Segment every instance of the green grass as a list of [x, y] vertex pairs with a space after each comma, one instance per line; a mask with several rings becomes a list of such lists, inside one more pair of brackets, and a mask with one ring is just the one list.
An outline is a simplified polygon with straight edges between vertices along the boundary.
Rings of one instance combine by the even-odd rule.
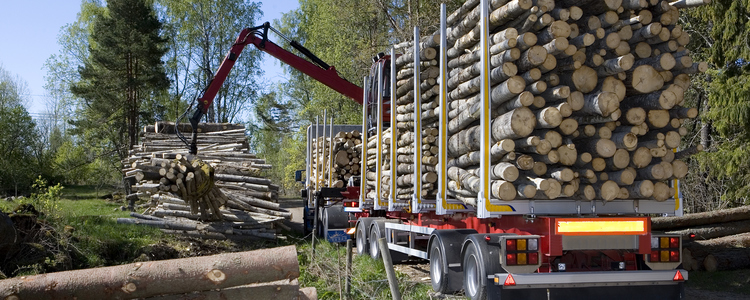
[[[132, 262], [143, 254], [143, 249], [151, 245], [165, 242], [169, 238], [156, 228], [135, 225], [117, 224], [115, 220], [119, 217], [128, 217], [130, 212], [119, 210], [123, 203], [114, 203], [101, 197], [110, 194], [115, 189], [98, 189], [92, 186], [72, 186], [64, 188], [61, 199], [57, 200], [51, 211], [47, 211], [39, 218], [51, 225], [56, 231], [58, 244], [56, 251], [68, 253], [71, 261], [71, 267], [75, 269], [115, 265]], [[41, 206], [37, 201], [31, 199], [12, 202], [3, 201], [0, 205], [0, 209], [5, 212], [13, 211], [21, 202]]]
[[[319, 299], [339, 299], [344, 290], [346, 270], [346, 249], [344, 245], [331, 244], [327, 242], [317, 242], [314, 260], [312, 254], [311, 243], [307, 242], [297, 246], [299, 255], [301, 274], [299, 279], [301, 286], [316, 287]], [[354, 255], [352, 278], [351, 299], [392, 299], [383, 262], [379, 260], [374, 260], [370, 257]], [[402, 299], [429, 299], [430, 286], [422, 283], [410, 281], [407, 276], [397, 272]]]
[[686, 286], [690, 288], [702, 290], [722, 291], [748, 295], [750, 295], [750, 270], [746, 269], [742, 270], [723, 271], [711, 272], [690, 271], [687, 283], [686, 281]]

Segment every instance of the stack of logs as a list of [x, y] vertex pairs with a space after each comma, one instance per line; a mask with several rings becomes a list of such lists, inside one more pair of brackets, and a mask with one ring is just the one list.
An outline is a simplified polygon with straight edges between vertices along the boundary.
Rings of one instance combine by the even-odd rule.
[[[324, 186], [339, 188], [344, 187], [352, 176], [356, 176], [360, 175], [360, 157], [362, 140], [360, 132], [356, 131], [342, 131], [335, 134], [332, 139], [329, 137], [319, 137], [317, 141], [312, 143], [312, 165], [311, 178], [315, 179]], [[322, 169], [322, 173], [317, 171]]]
[[[689, 75], [707, 70], [706, 62], [694, 63], [685, 47], [691, 38], [677, 23], [678, 9], [706, 4], [709, 0], [666, 1], [662, 0], [490, 0], [490, 24], [491, 138], [491, 195], [501, 200], [574, 198], [587, 200], [642, 199], [666, 200], [675, 193], [666, 181], [686, 176], [687, 166], [681, 159], [700, 150], [695, 146], [676, 153], [686, 129], [681, 126], [685, 119], [697, 117], [697, 109], [684, 107], [684, 93], [690, 83]], [[448, 93], [448, 195], [474, 206], [479, 187], [480, 135], [480, 33], [480, 0], [469, 0], [447, 17]], [[437, 73], [438, 34], [422, 38], [420, 45], [421, 116], [422, 130], [419, 134], [426, 146], [417, 150], [423, 152], [423, 174], [433, 174], [437, 162], [431, 149], [437, 126]], [[396, 125], [399, 150], [399, 167], [411, 168], [414, 136], [413, 43], [395, 45], [403, 54], [397, 58]], [[406, 194], [412, 182], [403, 175], [397, 179], [399, 194]], [[421, 179], [429, 197], [435, 195], [429, 175]]]
[[[438, 34], [421, 39], [419, 57], [419, 78], [422, 82], [419, 86], [421, 104], [418, 117], [421, 121], [421, 132], [416, 136], [414, 120], [415, 107], [414, 94], [414, 54], [409, 42], [396, 45], [396, 49], [405, 49], [405, 53], [396, 59], [396, 104], [396, 127], [389, 130], [396, 129], [396, 138], [392, 137], [392, 132], [388, 131], [383, 140], [384, 152], [382, 165], [386, 166], [386, 172], [383, 176], [381, 197], [388, 197], [390, 191], [389, 187], [392, 181], [396, 182], [396, 200], [409, 200], [414, 192], [414, 151], [420, 152], [422, 157], [421, 176], [422, 199], [435, 199], [437, 192], [437, 176], [436, 169], [438, 162], [438, 105], [439, 86], [437, 81], [440, 71], [436, 57], [440, 40]], [[397, 143], [396, 166], [397, 179], [393, 180], [389, 168], [391, 140]], [[415, 149], [414, 142], [417, 137], [421, 139], [423, 146], [419, 149]], [[374, 149], [374, 139], [372, 137], [373, 148], [368, 145], [368, 149]], [[371, 180], [367, 180], [372, 187], [375, 183]], [[374, 161], [371, 168], [375, 166]]]
[[123, 170], [126, 180], [127, 199], [133, 204], [139, 197], [149, 199], [148, 208], [144, 214], [131, 213], [134, 218], [118, 218], [118, 223], [141, 224], [160, 228], [165, 232], [205, 238], [222, 239], [264, 238], [276, 239], [276, 228], [288, 228], [281, 222], [291, 218], [291, 213], [281, 208], [277, 201], [279, 187], [266, 178], [261, 177], [261, 170], [272, 167], [248, 151], [244, 126], [240, 124], [222, 124], [208, 123], [199, 125], [198, 146], [198, 159], [187, 160], [187, 148], [175, 133], [175, 129], [187, 134], [192, 130], [189, 124], [176, 125], [165, 122], [158, 122], [153, 126], [145, 126], [143, 134], [143, 142], [132, 150]]
[[652, 218], [652, 231], [664, 231], [668, 234], [676, 234], [682, 236], [682, 267], [689, 271], [705, 270], [709, 271], [743, 269], [750, 268], [750, 206], [743, 206], [737, 208], [716, 210], [700, 213], [690, 214], [679, 217], [666, 217]]

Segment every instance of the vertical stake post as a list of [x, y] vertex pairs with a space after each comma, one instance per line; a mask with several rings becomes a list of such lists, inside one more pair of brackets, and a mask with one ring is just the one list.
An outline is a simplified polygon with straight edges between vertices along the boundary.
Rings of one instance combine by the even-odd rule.
[[439, 178], [438, 183], [438, 189], [436, 211], [437, 215], [444, 215], [448, 213], [447, 194], [447, 164], [448, 160], [447, 155], [447, 146], [448, 140], [447, 125], [448, 121], [447, 112], [448, 108], [447, 97], [447, 45], [446, 36], [447, 32], [446, 15], [446, 4], [442, 2], [440, 16], [441, 21], [440, 30], [440, 61], [439, 102], [440, 109], [439, 120], [439, 167], [437, 170]]
[[397, 167], [397, 143], [399, 138], [396, 117], [397, 113], [396, 94], [397, 89], [396, 84], [396, 61], [395, 48], [391, 48], [390, 55], [390, 65], [391, 69], [390, 76], [390, 120], [391, 134], [390, 157], [391, 185], [390, 183], [389, 211], [394, 211], [399, 210], [395, 207], [397, 188], [397, 180], [398, 176]]
[[413, 145], [414, 147], [413, 188], [411, 212], [416, 213], [420, 212], [421, 208], [420, 206], [422, 198], [422, 150], [421, 152], [422, 144], [421, 111], [421, 91], [420, 87], [421, 81], [420, 74], [421, 70], [420, 65], [420, 40], [419, 27], [414, 26], [414, 42], [413, 53], [414, 73], [413, 77], [414, 83], [414, 112], [413, 116], [414, 120], [414, 129], [413, 127], [414, 139]]

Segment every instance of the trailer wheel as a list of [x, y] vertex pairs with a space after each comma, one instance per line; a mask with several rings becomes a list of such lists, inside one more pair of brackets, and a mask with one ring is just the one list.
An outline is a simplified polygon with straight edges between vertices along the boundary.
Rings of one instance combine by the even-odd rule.
[[369, 251], [370, 255], [373, 259], [377, 260], [381, 259], [379, 246], [378, 243], [378, 239], [381, 238], [378, 233], [376, 226], [371, 227], [370, 236], [370, 241], [369, 246], [370, 244], [370, 249]]
[[448, 292], [447, 266], [444, 265], [443, 255], [440, 249], [439, 245], [433, 244], [429, 253], [430, 269], [430, 276], [432, 287], [435, 292], [446, 293]]
[[487, 286], [487, 274], [484, 268], [485, 265], [479, 252], [481, 251], [475, 244], [470, 243], [465, 251], [463, 259], [464, 287], [466, 296], [473, 300], [483, 300], [487, 298], [486, 290]]
[[366, 218], [362, 218], [357, 222], [356, 229], [356, 233], [355, 238], [357, 254], [360, 255], [367, 255], [369, 250], [368, 237], [369, 230], [368, 229], [370, 222], [367, 221]]
[[462, 259], [461, 250], [464, 240], [468, 235], [477, 233], [477, 231], [472, 229], [446, 229], [442, 230], [436, 230], [432, 232], [428, 245], [428, 258], [430, 261], [430, 276], [432, 283], [433, 290], [440, 293], [447, 294], [456, 292], [462, 290], [463, 276], [461, 266]]

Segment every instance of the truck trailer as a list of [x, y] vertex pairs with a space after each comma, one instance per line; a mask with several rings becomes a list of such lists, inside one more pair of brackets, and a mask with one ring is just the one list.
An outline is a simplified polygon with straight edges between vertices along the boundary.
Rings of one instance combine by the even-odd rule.
[[[697, 109], [685, 107], [683, 94], [690, 84], [689, 74], [705, 71], [706, 63], [694, 63], [685, 47], [691, 37], [677, 24], [680, 9], [706, 4], [706, 0], [509, 0], [468, 0], [450, 14], [443, 3], [439, 30], [423, 37], [415, 26], [412, 40], [394, 44], [387, 53], [375, 54], [370, 72], [359, 87], [339, 77], [334, 69], [292, 40], [291, 45], [313, 61], [309, 62], [280, 48], [267, 40], [268, 24], [243, 31], [203, 96], [191, 121], [195, 126], [207, 109], [242, 48], [250, 43], [362, 104], [362, 124], [341, 125], [326, 116], [307, 129], [307, 158], [302, 194], [305, 200], [305, 228], [335, 243], [354, 238], [358, 255], [381, 256], [375, 241], [385, 237], [393, 260], [428, 259], [432, 286], [437, 293], [463, 292], [472, 299], [497, 299], [513, 297], [528, 299], [683, 299], [688, 272], [680, 268], [682, 257], [682, 237], [652, 231], [650, 217], [682, 215], [682, 204], [677, 181], [688, 172], [682, 159], [693, 151], [679, 150], [684, 120], [697, 117]], [[359, 138], [359, 142], [341, 142], [342, 136]]]

